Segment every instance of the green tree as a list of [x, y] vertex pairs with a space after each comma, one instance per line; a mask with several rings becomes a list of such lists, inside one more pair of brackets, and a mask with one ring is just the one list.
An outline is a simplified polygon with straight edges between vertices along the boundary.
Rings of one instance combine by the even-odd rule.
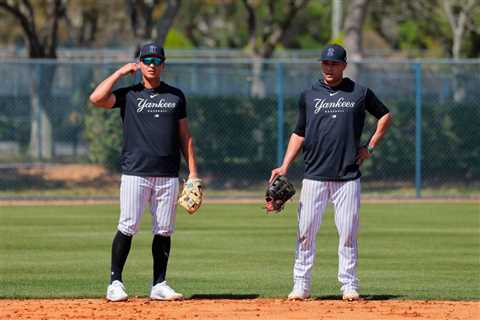
[[[12, 1], [0, 0], [0, 8], [13, 16], [15, 20], [21, 27], [28, 46], [29, 57], [33, 59], [44, 59], [46, 58], [55, 59], [57, 55], [58, 31], [61, 18], [65, 15], [66, 9], [62, 0], [32, 2], [28, 0], [16, 1]], [[31, 127], [30, 150], [32, 156], [37, 159], [51, 159], [53, 155], [53, 143], [52, 126], [47, 108], [56, 68], [55, 64], [45, 64], [39, 66], [31, 79], [30, 93], [31, 99], [31, 107], [32, 117]]]
[[330, 18], [332, 13], [330, 2], [322, 1], [310, 1], [306, 8], [298, 13], [298, 18], [296, 21], [287, 32], [281, 45], [286, 48], [301, 49], [318, 49], [330, 41], [332, 37]]
[[97, 108], [95, 108], [88, 104], [87, 107], [85, 117], [85, 138], [89, 143], [89, 157], [92, 162], [102, 164], [109, 170], [113, 172], [120, 172], [120, 153], [123, 139], [122, 135], [120, 114], [119, 110], [108, 110]]
[[153, 40], [158, 44], [163, 45], [181, 7], [182, 1], [180, 0], [168, 0], [164, 1], [154, 0], [125, 0], [127, 13], [129, 18], [131, 28], [134, 36], [139, 44]]
[[467, 25], [474, 23], [474, 14], [480, 6], [478, 0], [438, 0], [440, 1], [444, 12], [448, 20], [451, 29], [452, 43], [451, 53], [454, 59], [459, 59], [461, 55], [464, 38], [467, 31]]

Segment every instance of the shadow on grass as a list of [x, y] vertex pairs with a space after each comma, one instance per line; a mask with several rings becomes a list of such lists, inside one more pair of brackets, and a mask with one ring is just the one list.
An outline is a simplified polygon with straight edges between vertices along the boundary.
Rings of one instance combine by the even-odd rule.
[[242, 300], [255, 299], [259, 297], [259, 294], [193, 294], [190, 298], [190, 299], [195, 300], [222, 300], [220, 299], [229, 300]]
[[[382, 300], [387, 300], [398, 299], [402, 297], [403, 296], [397, 295], [370, 295], [366, 294], [368, 295], [361, 295], [361, 300], [373, 301]], [[342, 300], [342, 296], [340, 295], [327, 295], [323, 296], [313, 297], [314, 300]]]

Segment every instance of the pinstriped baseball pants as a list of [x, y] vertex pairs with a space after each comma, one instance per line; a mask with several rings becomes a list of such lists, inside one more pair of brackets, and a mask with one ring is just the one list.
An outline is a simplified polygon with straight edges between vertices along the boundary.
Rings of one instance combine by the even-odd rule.
[[152, 218], [152, 233], [167, 236], [171, 235], [174, 231], [176, 216], [176, 205], [179, 188], [179, 179], [176, 177], [145, 177], [126, 175], [121, 175], [120, 198], [120, 209], [121, 209], [118, 227], [119, 231], [126, 235], [133, 235], [138, 232], [145, 207], [150, 203], [150, 210]]
[[338, 273], [338, 279], [342, 286], [341, 291], [349, 289], [358, 289], [358, 280], [356, 271], [358, 254], [357, 239], [359, 224], [360, 194], [360, 179], [349, 181], [319, 181], [304, 179], [297, 214], [298, 224], [296, 249], [294, 267], [294, 288], [301, 291], [310, 292], [311, 284], [311, 273], [316, 253], [316, 235], [320, 227], [325, 210], [329, 200], [333, 202], [335, 222], [339, 237], [338, 254], [339, 258]]

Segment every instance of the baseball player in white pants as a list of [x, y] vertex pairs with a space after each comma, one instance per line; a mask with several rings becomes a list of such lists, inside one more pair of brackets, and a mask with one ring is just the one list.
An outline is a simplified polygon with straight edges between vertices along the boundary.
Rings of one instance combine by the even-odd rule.
[[[339, 237], [338, 254], [339, 258], [338, 279], [341, 284], [343, 300], [359, 300], [359, 283], [357, 275], [358, 246], [357, 241], [359, 225], [360, 193], [360, 172], [359, 168], [363, 161], [371, 157], [375, 147], [382, 138], [391, 122], [390, 112], [371, 90], [343, 77], [343, 72], [346, 67], [346, 51], [340, 45], [328, 45], [322, 52], [321, 57], [323, 78], [302, 93], [299, 102], [299, 111], [297, 125], [290, 139], [282, 165], [271, 172], [270, 183], [279, 175], [285, 175], [303, 146], [305, 169], [298, 211], [298, 222], [296, 248], [293, 276], [293, 289], [288, 296], [289, 299], [305, 299], [310, 296], [311, 286], [311, 273], [316, 253], [316, 235], [319, 230], [328, 201], [333, 203], [335, 214], [335, 222]], [[378, 119], [376, 131], [366, 146], [360, 145], [360, 137], [363, 129], [366, 111]]]
[[[141, 47], [138, 63], [129, 63], [120, 68], [99, 84], [90, 96], [90, 100], [95, 106], [108, 109], [119, 108], [123, 127], [123, 145], [121, 158], [122, 174], [120, 192], [120, 205], [121, 209], [117, 232], [113, 238], [110, 280], [106, 297], [108, 301], [125, 301], [128, 297], [122, 278], [122, 274], [130, 249], [133, 236], [138, 232], [144, 210], [149, 203], [152, 217], [152, 234], [153, 280], [149, 298], [156, 300], [177, 300], [183, 298], [182, 294], [175, 292], [166, 282], [166, 273], [171, 245], [171, 236], [174, 231], [175, 221], [175, 212], [179, 187], [178, 177], [182, 153], [187, 163], [190, 179], [197, 176], [196, 162], [192, 138], [188, 127], [185, 96], [182, 91], [160, 80], [160, 76], [165, 66], [165, 53], [163, 48], [152, 42]], [[142, 82], [126, 87], [113, 90], [113, 86], [123, 77], [134, 74], [138, 69], [142, 74]]]

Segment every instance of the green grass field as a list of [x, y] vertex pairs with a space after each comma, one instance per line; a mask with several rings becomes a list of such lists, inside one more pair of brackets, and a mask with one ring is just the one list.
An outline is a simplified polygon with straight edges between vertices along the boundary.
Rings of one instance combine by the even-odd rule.
[[[416, 204], [364, 204], [361, 213], [359, 276], [361, 284], [361, 295], [371, 299], [438, 299], [461, 300], [480, 299], [480, 212], [478, 204]], [[285, 297], [291, 289], [296, 223], [295, 205], [291, 203], [281, 215], [267, 216], [258, 205], [213, 205], [205, 205], [197, 215], [190, 216], [179, 209], [168, 273], [168, 282], [178, 291], [189, 297], [207, 296], [214, 297]], [[103, 297], [107, 286], [110, 261], [110, 248], [118, 217], [118, 207], [110, 205], [76, 206], [0, 207], [0, 298], [61, 297]], [[337, 236], [333, 221], [333, 212], [330, 207], [317, 238], [318, 253], [313, 273], [312, 296], [322, 298], [339, 298], [339, 286], [336, 278], [337, 266]], [[147, 297], [151, 280], [150, 217], [146, 212], [140, 233], [135, 237], [124, 273], [124, 280], [130, 296]]]

